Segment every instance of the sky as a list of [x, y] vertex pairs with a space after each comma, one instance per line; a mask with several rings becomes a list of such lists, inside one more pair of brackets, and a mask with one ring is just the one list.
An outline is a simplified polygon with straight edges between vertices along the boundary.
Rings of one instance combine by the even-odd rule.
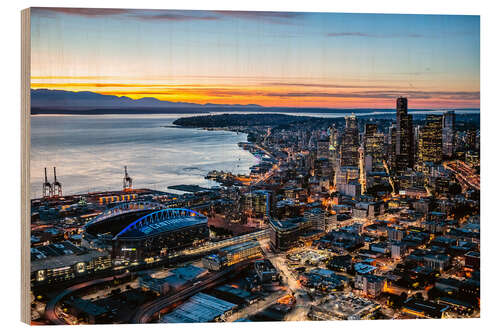
[[409, 108], [479, 108], [480, 74], [480, 16], [417, 15], [271, 12], [98, 9], [53, 8], [33, 8], [31, 13], [31, 87], [75, 91], [88, 91], [137, 99], [147, 97], [176, 102], [235, 104], [259, 104], [264, 106], [346, 108], [394, 108], [396, 98], [401, 95], [409, 98]]

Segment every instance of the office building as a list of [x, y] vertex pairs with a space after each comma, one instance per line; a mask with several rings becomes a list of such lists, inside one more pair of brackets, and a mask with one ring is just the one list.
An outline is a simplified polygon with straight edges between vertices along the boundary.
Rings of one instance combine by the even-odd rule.
[[357, 119], [355, 115], [345, 116], [345, 129], [342, 138], [342, 142], [340, 148], [340, 158], [341, 166], [347, 166], [358, 167], [359, 157], [358, 153], [359, 143], [359, 133]]
[[379, 171], [383, 170], [384, 154], [384, 134], [378, 132], [376, 124], [370, 123], [365, 124], [364, 146], [365, 168], [366, 172], [370, 172], [374, 170]]
[[310, 210], [309, 210], [304, 213], [304, 218], [311, 224], [311, 228], [314, 230], [325, 231], [326, 226], [325, 223], [325, 212], [323, 209], [319, 208], [315, 208]]
[[253, 191], [245, 194], [243, 198], [243, 206], [244, 210], [249, 216], [262, 217], [269, 214], [270, 206], [270, 195], [268, 191], [260, 190], [256, 190], [258, 191]]
[[291, 218], [283, 220], [270, 219], [270, 239], [271, 247], [276, 251], [285, 251], [296, 245], [298, 243], [300, 235], [306, 230], [310, 228], [310, 223], [305, 220], [305, 219], [301, 217], [299, 218]]
[[419, 162], [423, 163], [428, 162], [439, 164], [442, 160], [442, 115], [426, 115], [426, 122], [424, 127], [420, 129], [419, 136]]
[[388, 158], [388, 164], [391, 170], [396, 168], [396, 146], [397, 132], [397, 128], [394, 124], [389, 127], [388, 138], [387, 152]]
[[412, 168], [414, 163], [413, 154], [414, 149], [413, 134], [413, 116], [408, 114], [408, 105], [407, 98], [403, 97], [399, 97], [397, 100], [396, 129], [395, 156], [395, 166], [398, 171], [401, 171], [407, 168]]
[[329, 150], [330, 146], [330, 142], [329, 138], [325, 137], [321, 137], [317, 142], [317, 153], [316, 157], [319, 159], [322, 158], [327, 159], [330, 157]]
[[468, 129], [466, 132], [465, 141], [465, 145], [467, 150], [476, 150], [476, 144], [477, 130], [475, 129]]
[[361, 194], [361, 184], [357, 181], [350, 181], [349, 183], [345, 184], [341, 184], [337, 185], [337, 191], [341, 194], [350, 197], [354, 198], [358, 198]]
[[333, 125], [329, 127], [329, 157], [330, 163], [333, 169], [337, 168], [338, 160], [339, 149], [338, 140], [338, 131]]
[[444, 113], [443, 117], [442, 144], [442, 151], [444, 156], [449, 158], [453, 156], [454, 151], [455, 147], [455, 111], [449, 111]]

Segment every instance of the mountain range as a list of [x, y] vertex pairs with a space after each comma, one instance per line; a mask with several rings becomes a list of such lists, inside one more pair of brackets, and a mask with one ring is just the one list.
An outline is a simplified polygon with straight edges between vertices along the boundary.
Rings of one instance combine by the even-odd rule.
[[211, 103], [203, 104], [163, 101], [155, 98], [149, 97], [134, 99], [124, 96], [120, 97], [112, 95], [107, 95], [86, 91], [76, 92], [61, 90], [39, 89], [31, 89], [31, 108], [37, 110], [87, 110], [124, 109], [167, 109], [171, 108], [175, 109], [184, 108], [218, 108], [233, 107], [256, 108], [262, 107], [260, 105], [252, 104], [243, 105], [237, 104], [213, 104]]

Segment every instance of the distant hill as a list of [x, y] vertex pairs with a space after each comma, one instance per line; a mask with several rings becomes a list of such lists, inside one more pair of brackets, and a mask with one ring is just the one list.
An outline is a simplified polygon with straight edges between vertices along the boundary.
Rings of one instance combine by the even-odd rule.
[[120, 97], [112, 95], [105, 95], [88, 91], [76, 92], [61, 90], [37, 89], [31, 89], [31, 108], [39, 113], [48, 113], [43, 110], [50, 110], [54, 111], [61, 110], [69, 111], [84, 110], [100, 110], [103, 114], [106, 109], [133, 109], [137, 110], [142, 109], [159, 109], [200, 108], [212, 108], [237, 107], [252, 108], [261, 106], [255, 104], [243, 105], [237, 104], [233, 105], [225, 104], [202, 104], [164, 101], [149, 97], [138, 99], [133, 99], [124, 96]]

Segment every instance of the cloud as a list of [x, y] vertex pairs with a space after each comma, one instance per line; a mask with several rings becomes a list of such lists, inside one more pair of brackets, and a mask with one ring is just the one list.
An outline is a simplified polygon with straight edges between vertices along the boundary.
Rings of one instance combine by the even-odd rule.
[[302, 17], [305, 13], [291, 12], [282, 12], [260, 11], [223, 11], [217, 10], [212, 12], [225, 17], [239, 18], [244, 19], [261, 21], [265, 21], [271, 23], [287, 24], [291, 23], [291, 20]]
[[353, 37], [376, 38], [421, 38], [430, 37], [420, 34], [413, 33], [407, 34], [376, 34], [361, 32], [332, 32], [325, 35], [328, 37]]
[[327, 36], [330, 37], [378, 37], [377, 35], [365, 33], [357, 32], [338, 32], [334, 33], [328, 33]]
[[142, 95], [140, 96], [148, 95], [155, 95], [159, 96], [164, 95], [173, 95], [194, 96], [217, 97], [227, 97], [246, 96], [250, 97], [255, 96], [265, 96], [265, 92], [258, 91], [242, 90], [235, 89], [229, 88], [167, 88], [163, 89], [146, 89], [130, 91], [123, 90], [123, 91], [118, 90], [114, 91], [103, 91], [98, 93], [110, 95], [125, 95], [129, 96], [134, 95]]
[[119, 15], [123, 14], [133, 18], [142, 20], [169, 21], [177, 22], [186, 21], [212, 21], [227, 18], [234, 18], [254, 20], [285, 24], [296, 18], [301, 17], [303, 13], [284, 12], [246, 11], [206, 11], [184, 10], [146, 10], [128, 9], [106, 8], [74, 8], [52, 7], [35, 7], [34, 10], [47, 15], [51, 15], [57, 13], [89, 17], [93, 17]]
[[393, 88], [388, 86], [374, 85], [355, 85], [337, 84], [333, 84], [311, 83], [305, 83], [293, 82], [289, 83], [283, 82], [266, 82], [261, 85], [268, 86], [274, 86], [297, 87], [320, 88], [331, 88], [346, 89], [355, 88], [359, 89], [384, 88]]
[[145, 84], [125, 83], [105, 83], [83, 82], [72, 82], [68, 83], [62, 82], [32, 82], [31, 85], [32, 88], [55, 88], [76, 87], [99, 88], [172, 88], [185, 87], [189, 88], [194, 87], [203, 87], [202, 85], [194, 84], [153, 84], [149, 83]]
[[304, 98], [308, 97], [325, 98], [344, 98], [367, 99], [394, 99], [401, 95], [406, 96], [411, 99], [430, 99], [453, 100], [479, 100], [480, 96], [480, 92], [454, 91], [385, 91], [380, 91], [343, 92], [295, 92], [285, 93], [273, 92], [265, 94], [269, 97], [292, 98]]
[[137, 14], [131, 15], [135, 18], [143, 20], [154, 20], [163, 21], [161, 20], [170, 21], [190, 21], [195, 20], [204, 21], [219, 20], [220, 17], [212, 15], [193, 15], [194, 11], [149, 11], [141, 14]]
[[125, 14], [131, 11], [127, 9], [109, 8], [74, 8], [52, 7], [36, 7], [32, 10], [38, 11], [49, 13], [59, 13], [73, 15], [77, 15], [81, 16], [90, 17], [104, 16]]

